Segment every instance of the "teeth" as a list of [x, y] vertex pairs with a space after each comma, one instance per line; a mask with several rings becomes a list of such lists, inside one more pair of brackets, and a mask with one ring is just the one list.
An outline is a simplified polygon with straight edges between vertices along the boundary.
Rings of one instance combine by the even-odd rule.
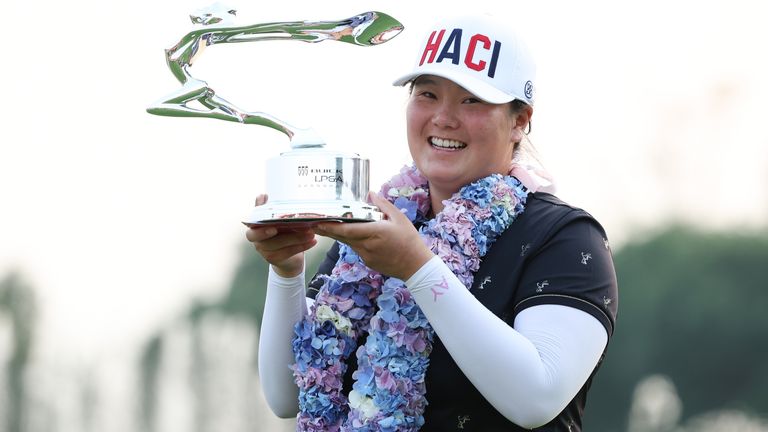
[[430, 143], [436, 147], [454, 149], [458, 149], [466, 147], [466, 144], [459, 141], [452, 140], [435, 137], [430, 138]]

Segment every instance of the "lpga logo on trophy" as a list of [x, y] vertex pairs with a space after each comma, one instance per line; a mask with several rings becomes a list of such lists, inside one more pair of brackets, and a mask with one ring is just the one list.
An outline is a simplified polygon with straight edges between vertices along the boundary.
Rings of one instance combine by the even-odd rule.
[[201, 27], [186, 34], [172, 47], [165, 50], [167, 65], [183, 86], [159, 100], [147, 109], [150, 114], [178, 117], [203, 117], [268, 127], [284, 133], [290, 140], [291, 150], [267, 161], [266, 168], [267, 193], [270, 199], [266, 205], [255, 207], [243, 223], [249, 226], [272, 225], [285, 229], [330, 220], [345, 222], [362, 222], [382, 219], [382, 213], [365, 201], [369, 188], [369, 161], [354, 153], [340, 153], [325, 149], [325, 142], [310, 128], [298, 128], [263, 112], [251, 112], [240, 109], [219, 96], [206, 82], [192, 76], [188, 70], [206, 48], [215, 44], [265, 41], [286, 39], [306, 42], [337, 41], [360, 46], [374, 46], [386, 42], [401, 32], [404, 27], [397, 20], [380, 12], [367, 12], [339, 21], [303, 21], [266, 23], [238, 26], [232, 24], [236, 11], [217, 4], [191, 15], [192, 22]]

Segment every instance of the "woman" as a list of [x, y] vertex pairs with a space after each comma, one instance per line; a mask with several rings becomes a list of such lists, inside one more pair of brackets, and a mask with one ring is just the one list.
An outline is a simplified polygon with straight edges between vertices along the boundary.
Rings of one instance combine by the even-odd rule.
[[[534, 66], [524, 46], [507, 27], [486, 17], [464, 18], [436, 25], [423, 41], [414, 70], [394, 82], [412, 85], [407, 111], [407, 139], [415, 167], [404, 169], [370, 199], [386, 214], [385, 220], [364, 224], [322, 223], [312, 230], [278, 235], [274, 228], [250, 229], [246, 236], [271, 265], [259, 353], [262, 384], [270, 406], [280, 416], [298, 415], [298, 430], [384, 430], [579, 431], [587, 392], [614, 328], [617, 302], [617, 285], [608, 243], [602, 228], [587, 212], [569, 206], [545, 191], [546, 180], [515, 162], [533, 111]], [[304, 302], [303, 252], [316, 245], [315, 233], [337, 240], [311, 285], [319, 290], [310, 309]]]

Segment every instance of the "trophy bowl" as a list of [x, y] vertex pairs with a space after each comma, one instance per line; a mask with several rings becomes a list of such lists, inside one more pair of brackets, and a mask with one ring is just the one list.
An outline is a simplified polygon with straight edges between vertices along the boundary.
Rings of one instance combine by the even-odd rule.
[[255, 207], [243, 222], [248, 227], [271, 226], [287, 230], [311, 226], [321, 222], [365, 222], [381, 220], [383, 215], [375, 206], [365, 203], [369, 187], [369, 160], [361, 157], [357, 154], [328, 150], [320, 146], [293, 149], [267, 161], [266, 168], [266, 192], [269, 198], [267, 204]]

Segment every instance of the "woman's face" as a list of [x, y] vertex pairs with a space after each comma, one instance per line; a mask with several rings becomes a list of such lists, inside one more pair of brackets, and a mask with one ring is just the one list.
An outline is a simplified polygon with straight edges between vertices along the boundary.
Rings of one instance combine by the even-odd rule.
[[450, 80], [430, 75], [418, 77], [414, 83], [407, 108], [407, 133], [410, 152], [417, 167], [429, 182], [431, 189], [444, 195], [457, 192], [462, 186], [494, 173], [506, 174], [509, 170], [515, 142], [522, 140], [524, 128], [530, 115], [530, 110], [520, 114], [512, 114], [509, 104], [490, 104], [482, 101]]

